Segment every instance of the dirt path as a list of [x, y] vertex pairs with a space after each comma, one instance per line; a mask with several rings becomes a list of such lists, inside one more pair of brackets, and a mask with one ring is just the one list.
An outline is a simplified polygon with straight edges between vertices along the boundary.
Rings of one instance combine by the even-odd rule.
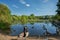
[[[23, 40], [26, 38], [19, 38], [16, 36], [11, 36], [0, 34], [0, 40]], [[37, 38], [39, 37], [29, 37], [27, 38], [25, 39], [27, 40], [44, 40], [48, 38], [43, 37]], [[60, 40], [60, 37], [56, 36], [58, 37], [48, 37], [49, 40]]]

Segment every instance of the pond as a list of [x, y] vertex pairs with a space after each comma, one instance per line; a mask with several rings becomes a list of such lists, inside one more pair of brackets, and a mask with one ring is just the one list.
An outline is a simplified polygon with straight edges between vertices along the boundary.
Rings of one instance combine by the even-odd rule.
[[[37, 22], [32, 24], [30, 23], [25, 24], [28, 28], [29, 36], [40, 36], [38, 35], [42, 36], [45, 35], [46, 31], [51, 35], [55, 35], [57, 32], [56, 33], [56, 28], [52, 23], [48, 22], [49, 23], [41, 22], [43, 23]], [[10, 35], [15, 36], [16, 36], [22, 33], [23, 31], [23, 25], [22, 25], [18, 23], [18, 24], [11, 25], [10, 30], [11, 28], [11, 32]], [[45, 28], [45, 29], [44, 30], [44, 28]], [[45, 30], [46, 29], [48, 30]]]

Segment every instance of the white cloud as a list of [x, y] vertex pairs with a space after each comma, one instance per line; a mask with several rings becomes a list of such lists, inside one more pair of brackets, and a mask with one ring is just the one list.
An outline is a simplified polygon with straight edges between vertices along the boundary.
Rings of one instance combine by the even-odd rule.
[[27, 7], [28, 7], [30, 6], [31, 5], [25, 2], [27, 1], [23, 0], [19, 0], [19, 2], [23, 4]]
[[31, 5], [29, 4], [24, 4], [28, 7]]
[[26, 4], [26, 2], [22, 2], [22, 4]]
[[16, 5], [11, 5], [15, 8], [20, 8]]
[[18, 1], [23, 4], [25, 4], [27, 3], [23, 0]]
[[50, 0], [45, 0], [42, 2], [48, 2]]
[[41, 9], [36, 8], [35, 10], [39, 11]]

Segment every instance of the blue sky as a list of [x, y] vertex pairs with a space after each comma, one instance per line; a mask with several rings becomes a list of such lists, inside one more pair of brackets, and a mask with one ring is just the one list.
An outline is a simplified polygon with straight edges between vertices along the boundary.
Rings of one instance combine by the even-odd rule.
[[29, 15], [33, 13], [33, 14], [37, 16], [48, 15], [55, 15], [56, 14], [57, 6], [56, 5], [58, 0], [0, 0], [0, 4], [1, 3], [8, 5], [9, 9], [11, 10], [11, 14], [14, 15]]

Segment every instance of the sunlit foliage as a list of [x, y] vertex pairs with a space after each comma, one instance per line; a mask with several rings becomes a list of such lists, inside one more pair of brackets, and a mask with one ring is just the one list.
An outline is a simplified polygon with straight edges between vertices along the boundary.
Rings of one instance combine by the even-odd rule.
[[8, 7], [9, 6], [3, 5], [5, 4], [0, 4], [0, 29], [4, 29], [8, 28], [11, 23], [12, 19], [11, 17], [11, 13]]

